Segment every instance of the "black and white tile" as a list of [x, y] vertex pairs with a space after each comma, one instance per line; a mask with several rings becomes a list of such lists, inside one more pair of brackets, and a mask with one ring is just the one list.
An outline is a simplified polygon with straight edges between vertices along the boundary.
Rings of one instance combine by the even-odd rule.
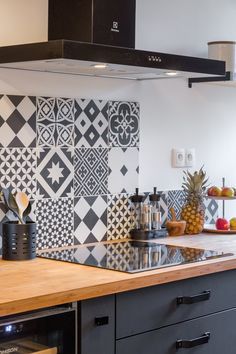
[[168, 191], [164, 191], [160, 192], [157, 192], [161, 194], [160, 202], [159, 206], [160, 204], [160, 210], [162, 217], [162, 225], [164, 226], [168, 218]]
[[0, 143], [0, 147], [36, 147], [36, 98], [34, 97], [6, 95], [0, 95], [0, 137], [1, 135]]
[[108, 105], [107, 101], [79, 99], [75, 101], [75, 147], [79, 148], [83, 147], [88, 148], [108, 147]]
[[110, 101], [108, 109], [109, 121], [109, 145], [112, 147], [124, 147], [122, 148], [131, 147], [139, 147], [140, 123], [140, 108], [138, 102], [128, 102]]
[[75, 149], [75, 156], [74, 163], [75, 169], [74, 184], [75, 196], [85, 196], [104, 195], [108, 193], [108, 149], [101, 148], [91, 149], [81, 148], [79, 149]]
[[30, 199], [34, 199], [36, 192], [36, 154], [35, 149], [25, 148], [0, 148], [0, 188], [10, 188], [14, 193], [17, 191], [23, 191], [28, 195]]
[[74, 99], [59, 98], [37, 97], [37, 145], [41, 147], [74, 147]]
[[128, 193], [132, 193], [134, 189], [138, 186], [139, 180], [139, 148], [127, 148], [129, 149], [121, 148], [112, 148], [109, 150], [108, 161], [109, 168], [108, 187], [110, 194]]
[[57, 106], [56, 125], [56, 131], [57, 135], [56, 140], [56, 146], [62, 147], [69, 146], [74, 146], [74, 101], [73, 99], [57, 98], [56, 101]]
[[37, 245], [38, 249], [56, 248], [59, 247], [69, 246], [73, 245], [74, 241], [73, 230], [73, 211], [74, 207], [72, 198], [62, 198], [58, 199], [49, 199], [37, 200], [36, 216], [37, 224]]
[[69, 197], [73, 197], [73, 183], [74, 169], [73, 165], [74, 151], [72, 148], [37, 148], [37, 198], [48, 198]]
[[131, 208], [131, 204], [129, 199], [129, 195], [125, 194], [121, 194], [117, 195], [108, 195], [108, 221], [107, 240], [113, 240], [127, 238], [129, 237], [129, 233], [132, 228]]
[[185, 203], [185, 194], [183, 190], [172, 190], [168, 192], [168, 219], [169, 219], [173, 218], [171, 217], [170, 208], [172, 208], [173, 207], [175, 211], [177, 219], [181, 218], [180, 217], [181, 211]]
[[204, 201], [205, 211], [205, 223], [208, 224], [215, 224], [216, 221], [218, 217], [219, 211], [219, 206], [217, 201], [215, 200], [206, 198]]
[[75, 244], [79, 244], [90, 243], [96, 242], [105, 241], [107, 237], [107, 196], [93, 196], [87, 197], [75, 198], [74, 215]]

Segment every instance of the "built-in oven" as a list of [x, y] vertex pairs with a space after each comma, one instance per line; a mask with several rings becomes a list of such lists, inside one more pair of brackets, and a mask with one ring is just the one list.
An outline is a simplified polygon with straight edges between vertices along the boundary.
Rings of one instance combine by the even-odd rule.
[[19, 315], [0, 318], [0, 354], [13, 354], [11, 353], [24, 354], [38, 353], [43, 354], [76, 354], [76, 319], [77, 315], [76, 308], [76, 304], [69, 304], [64, 306], [58, 306]]

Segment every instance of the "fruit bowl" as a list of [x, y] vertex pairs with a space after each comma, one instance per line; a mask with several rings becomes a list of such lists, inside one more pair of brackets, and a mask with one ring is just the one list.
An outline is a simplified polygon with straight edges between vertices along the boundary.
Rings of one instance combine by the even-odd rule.
[[235, 200], [236, 198], [236, 196], [229, 197], [219, 196], [213, 196], [205, 195], [205, 198], [217, 200]]
[[236, 234], [236, 230], [228, 229], [230, 230], [220, 230], [216, 229], [215, 225], [213, 224], [205, 224], [204, 227], [203, 232], [207, 233], [222, 234]]

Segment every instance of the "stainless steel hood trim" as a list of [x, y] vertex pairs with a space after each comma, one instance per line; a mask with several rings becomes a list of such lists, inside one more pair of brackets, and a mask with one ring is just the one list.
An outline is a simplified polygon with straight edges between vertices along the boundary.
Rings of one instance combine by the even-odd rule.
[[[159, 79], [166, 71], [175, 71], [186, 76], [192, 76], [193, 73], [197, 75], [208, 76], [225, 76], [225, 62], [216, 60], [198, 58], [179, 55], [174, 55], [163, 53], [151, 52], [120, 47], [115, 47], [88, 43], [65, 40], [55, 40], [46, 42], [0, 47], [0, 67], [30, 70], [55, 72], [94, 76], [100, 76], [116, 78], [137, 79], [141, 80], [139, 74], [149, 74], [148, 79], [155, 78]], [[88, 67], [86, 73], [80, 72], [71, 72], [70, 65], [66, 66], [69, 61], [80, 64], [88, 63], [88, 66], [91, 70], [87, 74]], [[107, 73], [99, 73], [97, 69], [92, 69], [91, 63], [105, 63], [111, 66], [111, 70]], [[58, 61], [62, 60], [63, 70], [58, 70]], [[30, 69], [32, 62], [35, 66]]]

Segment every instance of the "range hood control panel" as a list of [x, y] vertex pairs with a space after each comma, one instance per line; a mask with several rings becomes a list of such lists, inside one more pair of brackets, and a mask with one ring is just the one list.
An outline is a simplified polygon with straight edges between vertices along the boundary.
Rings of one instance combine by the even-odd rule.
[[153, 55], [149, 56], [151, 55], [148, 56], [148, 61], [151, 62], [157, 62], [161, 63], [162, 62], [162, 58], [159, 56]]

